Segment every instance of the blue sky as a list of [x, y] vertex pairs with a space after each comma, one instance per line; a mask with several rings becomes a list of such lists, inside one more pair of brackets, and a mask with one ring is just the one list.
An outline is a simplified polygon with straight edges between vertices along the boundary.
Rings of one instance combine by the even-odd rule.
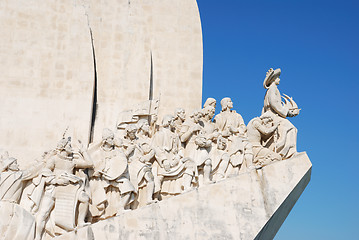
[[242, 115], [247, 124], [252, 118], [260, 115], [265, 91], [262, 85], [266, 72], [270, 67], [282, 69], [281, 82], [279, 86], [280, 91], [293, 97], [302, 110], [300, 114], [291, 120], [298, 129], [298, 151], [307, 151], [313, 165], [311, 181], [277, 234], [275, 240], [318, 239], [359, 239], [357, 231], [359, 224], [359, 176], [358, 172], [359, 158], [357, 151], [359, 147], [359, 100], [359, 1], [313, 1], [303, 0], [299, 1], [281, 0], [268, 1], [210, 0], [197, 0], [201, 16], [204, 46], [203, 99], [213, 97], [219, 100], [227, 96], [231, 97], [234, 103], [234, 109]]

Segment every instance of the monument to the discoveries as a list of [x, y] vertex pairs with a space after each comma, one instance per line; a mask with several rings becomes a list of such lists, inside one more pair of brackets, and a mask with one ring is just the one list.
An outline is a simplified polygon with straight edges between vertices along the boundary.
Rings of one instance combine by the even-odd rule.
[[[0, 53], [2, 75], [0, 92], [2, 96], [0, 129], [0, 239], [268, 239], [272, 239], [310, 180], [311, 164], [306, 154], [296, 152], [297, 130], [288, 118], [297, 116], [300, 110], [292, 98], [279, 91], [281, 69], [268, 69], [263, 84], [266, 91], [261, 116], [254, 118], [246, 125], [241, 115], [233, 110], [233, 102], [228, 97], [218, 101], [209, 97], [201, 108], [202, 70], [202, 39], [199, 13], [195, 0], [126, 0], [101, 2], [96, 0], [72, 1], [0, 1], [0, 19], [2, 23]], [[221, 108], [220, 114], [215, 115], [216, 106]]]

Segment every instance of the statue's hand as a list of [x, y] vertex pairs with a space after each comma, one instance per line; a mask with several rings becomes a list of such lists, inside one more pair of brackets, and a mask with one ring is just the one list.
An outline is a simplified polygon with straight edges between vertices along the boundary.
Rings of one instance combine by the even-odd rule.
[[170, 165], [169, 161], [165, 160], [163, 164], [165, 171], [168, 172], [170, 171]]

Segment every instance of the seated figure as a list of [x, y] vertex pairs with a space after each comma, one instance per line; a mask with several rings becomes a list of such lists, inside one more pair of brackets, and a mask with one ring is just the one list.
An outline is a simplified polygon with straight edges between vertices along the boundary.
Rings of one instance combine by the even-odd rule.
[[230, 162], [230, 157], [227, 151], [226, 152], [227, 145], [227, 141], [224, 137], [220, 136], [216, 139], [216, 144], [213, 145], [216, 147], [213, 147], [210, 153], [211, 158], [213, 163], [213, 168], [214, 180], [218, 181], [224, 179], [226, 175], [226, 171]]

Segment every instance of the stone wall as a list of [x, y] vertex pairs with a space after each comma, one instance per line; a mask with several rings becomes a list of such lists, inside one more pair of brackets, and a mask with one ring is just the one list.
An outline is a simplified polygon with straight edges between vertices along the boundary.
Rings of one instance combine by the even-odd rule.
[[0, 148], [6, 149], [24, 165], [45, 151], [54, 147], [67, 127], [69, 134], [87, 144], [92, 136], [94, 140], [99, 138], [103, 127], [114, 128], [118, 113], [138, 103], [151, 99], [160, 98], [160, 116], [166, 113], [172, 113], [175, 108], [180, 106], [189, 111], [200, 107], [202, 87], [202, 35], [198, 8], [195, 0], [150, 0], [146, 1], [134, 0], [109, 1], [91, 0], [38, 1], [30, 0], [0, 1], [0, 21], [1, 27], [0, 52], [0, 68], [2, 75], [0, 79], [2, 102], [0, 106]]

